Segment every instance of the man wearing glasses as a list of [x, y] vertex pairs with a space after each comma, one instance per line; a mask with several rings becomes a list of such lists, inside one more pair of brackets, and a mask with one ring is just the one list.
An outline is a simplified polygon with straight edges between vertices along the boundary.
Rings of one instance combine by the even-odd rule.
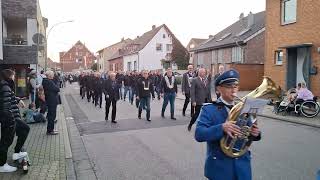
[[[204, 173], [209, 180], [252, 180], [251, 167], [251, 159], [250, 150], [243, 155], [237, 158], [230, 157], [224, 154], [220, 146], [220, 139], [226, 134], [232, 137], [242, 134], [239, 126], [227, 120], [229, 112], [234, 104], [234, 98], [236, 97], [239, 87], [239, 73], [235, 70], [232, 69], [225, 72], [218, 77], [215, 84], [221, 96], [215, 102], [204, 105], [198, 118], [197, 126], [195, 132], [195, 139], [199, 142], [207, 142], [207, 152]], [[251, 129], [251, 136], [248, 137], [255, 142], [261, 139], [260, 131], [257, 125], [255, 123]]]

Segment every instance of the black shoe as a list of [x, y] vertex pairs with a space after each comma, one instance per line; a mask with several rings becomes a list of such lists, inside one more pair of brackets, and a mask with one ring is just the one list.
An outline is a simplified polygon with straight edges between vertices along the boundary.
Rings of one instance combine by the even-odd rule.
[[116, 124], [117, 122], [118, 121], [112, 120], [111, 122]]
[[58, 122], [57, 118], [55, 121], [54, 119], [54, 123], [57, 123]]
[[151, 120], [152, 119], [148, 119], [146, 120], [150, 122]]
[[105, 117], [105, 120], [108, 121], [108, 117]]
[[138, 119], [141, 119], [141, 116], [138, 116]]
[[172, 120], [176, 120], [176, 118], [175, 117], [171, 117]]
[[161, 117], [164, 118], [165, 118], [164, 114], [161, 114]]
[[192, 126], [188, 125], [187, 129], [189, 130], [187, 131], [191, 131]]

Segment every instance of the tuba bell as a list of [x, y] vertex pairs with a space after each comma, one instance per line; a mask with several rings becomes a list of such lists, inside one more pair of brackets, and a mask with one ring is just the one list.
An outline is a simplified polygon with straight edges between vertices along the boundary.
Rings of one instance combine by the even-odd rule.
[[229, 117], [228, 121], [230, 121], [236, 124], [240, 127], [242, 133], [240, 136], [236, 136], [232, 138], [226, 134], [220, 141], [220, 146], [223, 152], [228, 156], [234, 158], [241, 156], [247, 152], [252, 142], [249, 138], [251, 131], [251, 126], [248, 126], [248, 121], [251, 121], [256, 118], [257, 113], [250, 113], [240, 114], [242, 109], [244, 105], [244, 101], [248, 98], [260, 98], [274, 100], [280, 100], [282, 91], [280, 87], [275, 84], [269, 77], [264, 76], [262, 84], [244, 97], [239, 100], [241, 101], [231, 109], [229, 113]]

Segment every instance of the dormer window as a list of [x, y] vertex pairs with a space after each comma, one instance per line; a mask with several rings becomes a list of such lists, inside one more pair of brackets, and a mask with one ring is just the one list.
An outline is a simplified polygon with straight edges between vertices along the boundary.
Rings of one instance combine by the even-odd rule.
[[242, 30], [244, 31], [239, 32], [239, 34], [237, 34], [238, 37], [243, 35], [249, 31], [250, 31], [250, 28], [246, 29]]
[[190, 45], [190, 49], [194, 48], [195, 46], [196, 45], [192, 44]]
[[223, 35], [220, 39], [216, 40], [218, 42], [223, 40], [232, 34], [230, 33], [226, 33], [228, 34]]

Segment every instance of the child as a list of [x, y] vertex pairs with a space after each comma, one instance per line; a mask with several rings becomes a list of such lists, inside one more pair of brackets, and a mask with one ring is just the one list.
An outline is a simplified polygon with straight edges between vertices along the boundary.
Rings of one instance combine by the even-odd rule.
[[29, 103], [29, 108], [24, 111], [23, 113], [23, 117], [24, 117], [27, 124], [33, 123], [44, 122], [46, 121], [44, 115], [36, 111], [35, 106], [32, 102], [30, 105]]

